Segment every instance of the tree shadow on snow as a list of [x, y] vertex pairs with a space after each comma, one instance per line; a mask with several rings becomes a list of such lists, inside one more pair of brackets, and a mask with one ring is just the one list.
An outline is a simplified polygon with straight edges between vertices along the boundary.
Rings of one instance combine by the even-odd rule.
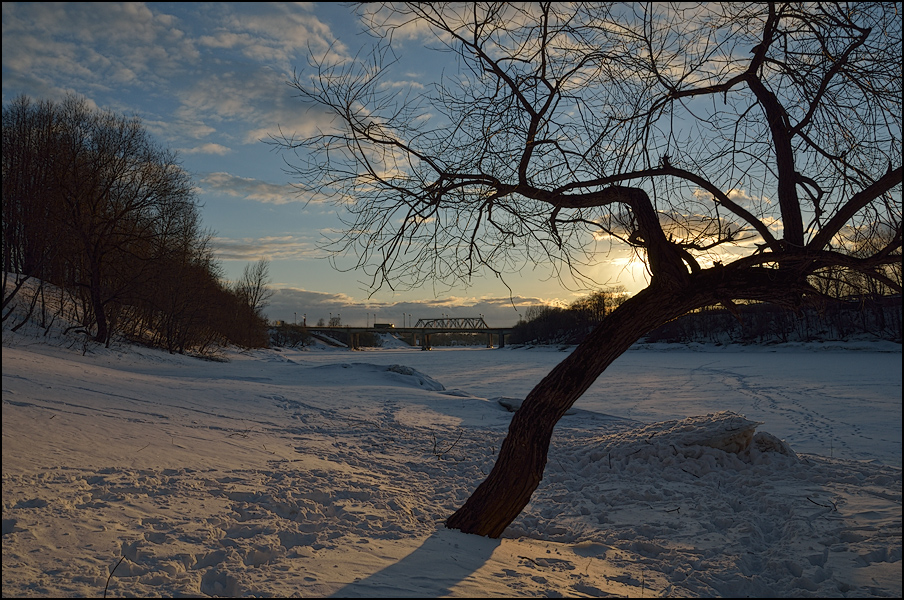
[[450, 594], [453, 588], [483, 566], [499, 546], [501, 540], [465, 534], [440, 527], [415, 550], [397, 562], [360, 580], [348, 584], [330, 596], [335, 598], [360, 597], [438, 597]]

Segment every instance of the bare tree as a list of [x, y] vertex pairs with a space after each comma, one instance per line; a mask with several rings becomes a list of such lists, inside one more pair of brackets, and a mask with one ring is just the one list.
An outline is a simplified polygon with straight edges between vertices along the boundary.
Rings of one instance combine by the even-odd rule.
[[268, 304], [274, 293], [268, 286], [270, 282], [269, 269], [269, 260], [262, 258], [255, 263], [246, 265], [242, 276], [235, 284], [235, 293], [244, 300], [255, 314], [261, 315], [263, 310]]
[[[376, 37], [373, 48], [358, 60], [331, 63], [317, 59], [291, 82], [304, 99], [331, 112], [336, 128], [303, 139], [283, 134], [273, 140], [299, 157], [295, 169], [305, 192], [325, 194], [347, 209], [347, 230], [333, 250], [356, 256], [360, 267], [371, 269], [373, 286], [418, 285], [435, 279], [452, 286], [486, 270], [503, 276], [514, 265], [549, 262], [579, 276], [600, 256], [599, 239], [633, 248], [649, 270], [650, 286], [624, 302], [532, 390], [514, 416], [493, 470], [446, 525], [468, 532], [497, 538], [523, 509], [542, 478], [554, 425], [605, 369], [634, 342], [658, 326], [700, 307], [743, 300], [764, 301], [794, 308], [820, 297], [809, 279], [831, 269], [853, 272], [900, 292], [900, 281], [888, 276], [886, 266], [901, 262], [901, 5], [889, 3], [706, 3], [545, 3], [418, 3], [358, 6]], [[423, 94], [391, 85], [393, 33], [427, 27], [456, 70]]]

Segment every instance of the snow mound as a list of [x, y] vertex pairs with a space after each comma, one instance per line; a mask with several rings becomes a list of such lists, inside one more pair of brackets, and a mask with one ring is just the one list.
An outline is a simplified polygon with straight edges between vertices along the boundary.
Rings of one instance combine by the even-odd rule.
[[496, 402], [508, 411], [511, 412], [516, 412], [521, 406], [523, 399], [514, 398], [508, 397], [496, 397], [489, 400], [495, 402]]
[[378, 334], [380, 341], [380, 348], [385, 349], [410, 349], [411, 345], [392, 334], [384, 333], [382, 334]]
[[657, 423], [641, 428], [637, 433], [638, 437], [650, 439], [658, 436], [660, 444], [665, 440], [671, 445], [682, 447], [705, 446], [736, 454], [748, 449], [753, 440], [757, 426], [764, 423], [749, 420], [742, 416], [727, 410], [702, 416], [689, 417], [685, 419]]
[[318, 366], [313, 369], [323, 373], [333, 373], [338, 382], [351, 384], [357, 382], [364, 382], [373, 385], [382, 380], [383, 384], [410, 386], [429, 391], [444, 391], [445, 387], [441, 383], [429, 376], [407, 366], [396, 364], [388, 366], [366, 363], [340, 363]]
[[399, 374], [411, 378], [417, 382], [419, 386], [432, 391], [444, 391], [445, 387], [440, 383], [434, 379], [410, 367], [402, 365], [395, 364], [386, 367], [386, 371]]
[[654, 423], [601, 439], [613, 455], [621, 458], [662, 460], [680, 455], [686, 458], [698, 458], [711, 453], [711, 449], [738, 456], [742, 461], [749, 462], [752, 453], [775, 452], [797, 460], [796, 454], [785, 442], [770, 434], [763, 432], [757, 433], [756, 428], [764, 423], [750, 420], [743, 416], [728, 410], [715, 413]]
[[788, 456], [797, 459], [797, 455], [786, 442], [767, 432], [757, 432], [753, 438], [753, 446], [760, 452], [774, 452]]

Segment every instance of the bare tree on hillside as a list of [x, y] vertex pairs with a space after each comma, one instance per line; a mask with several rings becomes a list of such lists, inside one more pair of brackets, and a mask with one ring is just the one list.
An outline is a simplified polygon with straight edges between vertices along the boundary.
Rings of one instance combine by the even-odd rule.
[[[53, 131], [55, 127], [52, 104], [43, 101], [36, 106], [24, 98], [17, 98], [2, 110], [2, 210], [3, 288], [2, 317], [4, 321], [11, 315], [15, 305], [8, 307], [26, 282], [33, 277], [41, 281], [52, 280], [57, 273], [52, 272], [60, 248], [54, 243], [65, 236], [55, 215], [60, 209], [46, 187], [55, 166]], [[44, 202], [38, 203], [31, 201], [36, 197], [46, 198]], [[38, 297], [34, 293], [32, 302]]]
[[[766, 301], [793, 308], [820, 297], [809, 280], [826, 270], [841, 269], [901, 290], [885, 266], [901, 262], [901, 17], [898, 3], [706, 3], [541, 3], [453, 3], [361, 4], [358, 9], [377, 38], [364, 60], [318, 61], [291, 82], [304, 99], [331, 112], [337, 129], [299, 140], [284, 134], [274, 141], [298, 153], [297, 175], [306, 192], [325, 194], [347, 209], [347, 231], [335, 251], [352, 253], [373, 275], [373, 285], [414, 285], [437, 280], [452, 285], [486, 271], [503, 275], [515, 265], [551, 262], [576, 275], [600, 258], [598, 240], [631, 247], [643, 259], [650, 276], [649, 286], [623, 303], [531, 391], [513, 418], [493, 471], [445, 524], [466, 532], [497, 538], [524, 508], [543, 476], [552, 431], [561, 417], [615, 359], [647, 332], [696, 308], [741, 300]], [[434, 45], [449, 54], [448, 75], [439, 75], [432, 89], [421, 93], [392, 79], [394, 35], [420, 29], [435, 33]]]
[[[162, 238], [160, 224], [177, 215], [193, 215], [196, 207], [191, 181], [172, 152], [157, 146], [137, 118], [122, 117], [112, 112], [91, 109], [86, 100], [69, 95], [59, 103], [18, 98], [3, 110], [3, 180], [4, 268], [76, 289], [86, 309], [85, 320], [93, 320], [95, 341], [108, 344], [114, 327], [111, 321], [122, 301], [142, 287], [155, 263]], [[8, 238], [7, 230], [16, 233]]]

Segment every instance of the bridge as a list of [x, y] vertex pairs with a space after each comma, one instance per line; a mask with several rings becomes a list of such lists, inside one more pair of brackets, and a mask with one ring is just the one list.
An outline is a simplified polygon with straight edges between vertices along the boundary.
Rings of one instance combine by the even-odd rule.
[[[505, 345], [505, 335], [512, 333], [512, 328], [492, 328], [488, 326], [482, 317], [472, 318], [461, 318], [446, 317], [438, 319], [419, 319], [414, 326], [397, 327], [390, 323], [376, 323], [372, 326], [363, 327], [353, 326], [309, 326], [308, 329], [313, 332], [346, 332], [349, 337], [349, 349], [354, 350], [360, 349], [360, 333], [384, 334], [388, 333], [412, 336], [414, 344], [424, 350], [431, 350], [431, 336], [436, 334], [451, 333], [464, 333], [487, 334], [487, 348], [497, 347], [502, 349]], [[495, 338], [497, 345], [493, 344]]]
[[481, 316], [476, 318], [470, 317], [462, 318], [458, 317], [445, 317], [438, 319], [419, 319], [414, 327], [423, 327], [453, 329], [490, 329]]

